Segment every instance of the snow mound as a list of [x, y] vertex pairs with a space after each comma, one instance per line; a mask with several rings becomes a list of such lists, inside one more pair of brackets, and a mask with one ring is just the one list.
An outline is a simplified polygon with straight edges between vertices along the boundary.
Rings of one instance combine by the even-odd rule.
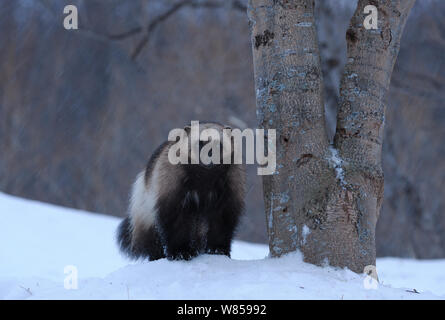
[[[231, 260], [226, 256], [202, 255], [190, 261], [170, 261], [163, 259], [152, 262], [141, 261], [133, 262], [127, 260], [119, 254], [115, 239], [115, 231], [120, 219], [13, 197], [0, 193], [0, 217], [3, 226], [0, 238], [0, 299], [436, 299], [445, 298], [444, 278], [445, 260], [423, 261], [390, 258], [380, 259], [377, 265], [381, 282], [377, 289], [366, 289], [367, 279], [348, 270], [329, 267], [318, 267], [303, 262], [300, 254], [296, 253], [279, 258], [267, 258], [268, 246], [234, 241]], [[74, 282], [67, 282], [67, 278], [73, 277], [72, 266], [77, 271], [77, 289], [70, 288]]]

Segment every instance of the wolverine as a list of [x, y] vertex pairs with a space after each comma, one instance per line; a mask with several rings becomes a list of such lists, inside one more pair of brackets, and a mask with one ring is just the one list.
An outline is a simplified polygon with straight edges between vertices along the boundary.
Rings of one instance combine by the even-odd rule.
[[[185, 149], [190, 151], [188, 158], [196, 161], [173, 164], [169, 160], [169, 150], [172, 145], [177, 145], [178, 141], [166, 141], [157, 148], [151, 157], [144, 171], [138, 174], [132, 188], [127, 217], [118, 226], [118, 242], [122, 251], [134, 259], [143, 258], [151, 260], [166, 258], [173, 260], [188, 260], [200, 254], [220, 254], [230, 256], [231, 244], [237, 226], [244, 209], [245, 181], [245, 172], [242, 164], [234, 164], [221, 158], [228, 153], [222, 152], [226, 145], [222, 143], [222, 139], [212, 136], [212, 143], [216, 143], [221, 149], [219, 161], [197, 161], [191, 151], [194, 147], [201, 152], [205, 146], [205, 141], [191, 139], [191, 126], [187, 126], [183, 129], [184, 135], [179, 143], [186, 143]], [[229, 127], [213, 122], [199, 123], [199, 130], [214, 129], [220, 133], [219, 137], [223, 137]]]

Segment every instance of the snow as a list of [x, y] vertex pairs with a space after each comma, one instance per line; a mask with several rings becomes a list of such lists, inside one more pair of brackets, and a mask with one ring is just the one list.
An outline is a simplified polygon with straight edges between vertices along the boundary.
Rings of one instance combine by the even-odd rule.
[[[232, 250], [232, 259], [224, 256], [202, 255], [190, 261], [170, 261], [163, 259], [152, 262], [141, 261], [131, 262], [120, 255], [115, 242], [115, 231], [120, 219], [18, 198], [0, 193], [0, 218], [2, 222], [2, 230], [0, 234], [0, 299], [445, 299], [445, 260], [423, 261], [394, 258], [378, 259], [377, 266], [380, 282], [376, 290], [366, 288], [367, 279], [348, 270], [329, 267], [319, 267], [303, 262], [300, 253], [289, 254], [281, 258], [268, 258], [268, 248], [264, 245], [235, 241]], [[69, 289], [73, 279], [72, 267], [77, 269], [77, 289]], [[409, 292], [415, 290], [420, 293]]]
[[309, 226], [308, 228], [305, 224], [303, 227], [302, 233], [303, 239], [303, 244], [306, 244], [306, 241], [307, 237], [311, 232], [309, 228]]
[[345, 187], [346, 183], [344, 176], [344, 171], [342, 167], [343, 165], [343, 161], [340, 157], [338, 153], [338, 150], [333, 147], [334, 146], [329, 146], [329, 149], [331, 153], [330, 158], [328, 158], [328, 160], [335, 169], [336, 173], [336, 177], [338, 181], [339, 180], [341, 185]]

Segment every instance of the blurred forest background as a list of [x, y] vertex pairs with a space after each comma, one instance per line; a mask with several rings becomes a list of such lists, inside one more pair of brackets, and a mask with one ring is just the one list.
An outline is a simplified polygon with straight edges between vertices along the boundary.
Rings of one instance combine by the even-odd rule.
[[[237, 127], [256, 128], [256, 119], [250, 39], [245, 0], [128, 0], [1, 0], [0, 5], [0, 190], [15, 195], [70, 207], [119, 216], [125, 215], [130, 185], [156, 147], [165, 140], [170, 129], [184, 126], [192, 120], [214, 120]], [[445, 1], [418, 0], [407, 23], [388, 96], [384, 146], [385, 199], [377, 228], [377, 252], [379, 256], [397, 256], [421, 258], [445, 258]], [[334, 132], [339, 80], [346, 57], [345, 33], [357, 1], [317, 0], [317, 20], [325, 83], [327, 124], [330, 133]], [[255, 167], [249, 166], [247, 211], [238, 232], [238, 238], [251, 241], [266, 242], [266, 234], [261, 177], [255, 175]], [[79, 30], [64, 30], [63, 25], [63, 7], [70, 3], [79, 8]]]

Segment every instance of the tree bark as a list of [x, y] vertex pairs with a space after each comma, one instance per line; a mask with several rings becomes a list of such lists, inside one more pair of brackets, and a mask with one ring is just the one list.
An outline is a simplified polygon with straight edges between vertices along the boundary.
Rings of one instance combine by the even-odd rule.
[[[260, 128], [277, 130], [277, 169], [275, 174], [263, 177], [264, 195], [271, 257], [298, 250], [303, 253], [305, 261], [319, 265], [328, 263], [333, 266], [346, 267], [360, 274], [366, 265], [375, 265], [375, 230], [383, 195], [383, 175], [381, 167], [381, 152], [384, 117], [383, 100], [388, 88], [402, 33], [408, 14], [415, 0], [389, 0], [359, 1], [346, 35], [348, 46], [348, 60], [342, 80], [340, 91], [341, 100], [334, 145], [329, 144], [325, 128], [322, 74], [314, 15], [314, 0], [249, 0], [248, 11], [251, 34], [258, 119]], [[375, 5], [378, 10], [378, 30], [367, 30], [362, 26], [366, 15], [362, 12], [367, 4]]]

